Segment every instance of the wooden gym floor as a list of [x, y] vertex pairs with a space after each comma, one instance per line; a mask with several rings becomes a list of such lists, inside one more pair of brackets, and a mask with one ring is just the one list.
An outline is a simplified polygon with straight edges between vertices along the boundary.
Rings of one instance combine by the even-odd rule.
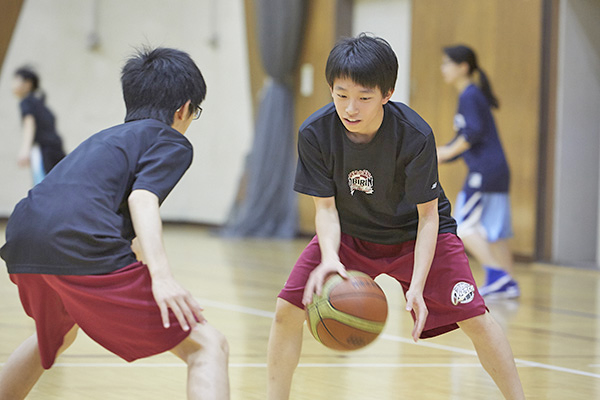
[[[388, 277], [379, 277], [378, 281], [388, 296], [390, 315], [384, 332], [376, 342], [364, 349], [349, 353], [334, 352], [317, 343], [306, 329], [303, 353], [294, 380], [292, 399], [328, 400], [387, 399], [448, 399], [473, 400], [502, 398], [492, 381], [479, 364], [469, 340], [460, 330], [414, 344], [410, 338], [412, 321], [404, 309], [404, 301], [399, 285]], [[215, 236], [205, 229], [192, 226], [166, 225], [165, 241], [175, 275], [199, 300], [209, 321], [227, 335], [231, 349], [230, 372], [232, 400], [265, 400], [267, 342], [276, 296], [307, 239], [291, 240], [227, 240]], [[519, 301], [488, 302], [489, 309], [508, 334], [528, 399], [600, 399], [600, 272], [534, 264], [519, 264], [517, 271], [523, 294]], [[186, 372], [184, 364], [169, 353], [128, 364], [102, 348], [81, 332], [76, 341], [42, 377], [27, 399], [34, 400], [184, 399]], [[0, 366], [21, 341], [33, 333], [33, 323], [22, 311], [15, 286], [10, 282], [2, 264], [0, 278]], [[0, 244], [4, 242], [4, 225], [0, 225]], [[480, 282], [481, 272], [474, 264], [474, 275]]]

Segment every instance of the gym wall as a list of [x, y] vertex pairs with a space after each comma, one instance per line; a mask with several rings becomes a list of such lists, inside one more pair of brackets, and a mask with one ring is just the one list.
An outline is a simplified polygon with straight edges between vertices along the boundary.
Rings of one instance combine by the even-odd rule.
[[179, 0], [174, 3], [155, 0], [102, 1], [96, 0], [27, 0], [23, 5], [0, 75], [0, 183], [0, 217], [7, 217], [18, 200], [25, 196], [31, 185], [30, 171], [16, 167], [16, 156], [22, 139], [18, 101], [11, 93], [13, 73], [18, 66], [27, 63], [37, 68], [41, 77], [41, 85], [47, 95], [47, 104], [56, 113], [58, 129], [64, 140], [66, 149], [71, 150], [93, 133], [123, 121], [125, 110], [120, 87], [120, 70], [127, 57], [140, 45], [176, 47], [189, 53], [201, 69], [207, 82], [208, 91], [201, 119], [193, 122], [186, 135], [193, 144], [195, 153], [192, 166], [161, 208], [163, 218], [169, 220], [221, 224], [227, 218], [244, 165], [244, 158], [250, 143], [253, 128], [243, 1], [239, 0]]

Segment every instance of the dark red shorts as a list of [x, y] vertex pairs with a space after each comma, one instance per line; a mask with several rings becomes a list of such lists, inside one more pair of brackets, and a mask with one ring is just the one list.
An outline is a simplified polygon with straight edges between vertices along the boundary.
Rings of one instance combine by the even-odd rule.
[[[486, 307], [483, 299], [479, 294], [461, 241], [454, 233], [439, 234], [433, 261], [426, 282], [423, 295], [429, 312], [421, 338], [433, 337], [458, 328], [458, 322], [486, 313]], [[341, 261], [348, 270], [357, 270], [365, 273], [374, 278], [381, 274], [386, 274], [396, 279], [401, 284], [404, 294], [408, 290], [412, 276], [415, 241], [392, 245], [385, 245], [367, 242], [342, 233], [339, 255]], [[321, 255], [317, 237], [315, 236], [300, 256], [279, 296], [297, 307], [304, 308], [301, 301], [305, 286], [311, 271], [320, 264]]]
[[129, 362], [170, 350], [186, 338], [190, 333], [182, 330], [174, 314], [170, 314], [171, 327], [167, 329], [163, 327], [159, 309], [154, 299], [151, 289], [151, 280], [147, 267], [140, 261], [106, 275], [90, 275], [86, 276], [27, 274], [11, 274], [10, 278], [18, 287], [20, 298], [26, 313], [35, 320], [39, 348], [43, 367], [47, 369], [53, 365], [58, 349], [62, 346], [64, 335], [76, 324], [92, 339], [107, 349]]

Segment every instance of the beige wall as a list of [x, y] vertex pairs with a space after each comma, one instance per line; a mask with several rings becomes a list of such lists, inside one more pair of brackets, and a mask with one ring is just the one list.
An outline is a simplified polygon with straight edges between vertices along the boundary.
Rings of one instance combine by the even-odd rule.
[[[457, 94], [454, 88], [444, 83], [440, 71], [442, 47], [459, 43], [469, 44], [477, 52], [479, 65], [485, 70], [500, 101], [500, 109], [494, 113], [499, 132], [511, 170], [511, 195], [514, 235], [512, 246], [516, 254], [527, 257], [533, 257], [535, 252], [538, 182], [538, 162], [540, 93], [541, 25], [542, 0], [523, 1], [519, 0], [487, 1], [455, 0], [451, 2], [432, 0], [413, 1], [411, 71], [411, 105], [433, 128], [438, 144], [444, 144], [453, 137], [452, 122], [456, 110]], [[440, 181], [452, 202], [461, 188], [466, 174], [464, 163], [460, 161], [440, 166]]]
[[411, 14], [412, 0], [355, 0], [353, 8], [352, 25], [354, 35], [364, 32], [368, 32], [384, 38], [390, 43], [398, 59], [398, 76], [392, 100], [409, 104], [410, 98], [410, 75], [411, 31]]
[[[17, 101], [11, 94], [12, 72], [22, 63], [30, 63], [37, 67], [51, 108], [57, 116], [59, 129], [69, 151], [96, 131], [122, 122], [125, 113], [119, 82], [120, 67], [135, 46], [143, 45], [176, 47], [190, 53], [204, 74], [209, 89], [202, 117], [190, 127], [187, 136], [194, 145], [195, 153], [193, 165], [162, 208], [164, 218], [218, 224], [224, 222], [235, 194], [252, 133], [252, 123], [243, 0], [126, 0], [29, 0], [24, 3], [0, 76], [0, 180], [0, 216], [8, 216], [16, 202], [27, 193], [31, 181], [28, 171], [16, 168], [16, 155], [20, 141], [20, 120]], [[89, 36], [94, 30], [98, 34], [99, 46], [95, 51], [89, 48]], [[217, 46], [211, 46], [211, 38], [217, 38]]]

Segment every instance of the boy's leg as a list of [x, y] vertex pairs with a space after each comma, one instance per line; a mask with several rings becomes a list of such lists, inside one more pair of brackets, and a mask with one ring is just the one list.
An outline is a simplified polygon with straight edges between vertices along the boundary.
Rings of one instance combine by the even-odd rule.
[[203, 324], [194, 328], [188, 337], [170, 351], [187, 363], [188, 367], [187, 396], [190, 400], [202, 399], [225, 400], [230, 398], [229, 388], [228, 365], [229, 348], [225, 336], [210, 324]]
[[302, 346], [303, 330], [303, 324], [305, 317], [304, 310], [278, 297], [277, 302], [275, 315], [272, 325], [268, 344], [267, 365], [268, 382], [267, 389], [267, 400], [287, 400], [290, 394], [292, 379], [295, 370], [299, 361]]
[[486, 313], [470, 319], [457, 323], [472, 341], [481, 363], [484, 368], [492, 378], [506, 399], [525, 399], [524, 393], [514, 360], [514, 357], [510, 345], [503, 331], [490, 314]]
[[[11, 355], [0, 372], [0, 399], [12, 399], [10, 400], [24, 399], [39, 379], [44, 371], [41, 361], [37, 338], [37, 334], [33, 334], [20, 345]], [[78, 327], [76, 324], [64, 337], [63, 344], [57, 352], [57, 356], [59, 355], [71, 345], [75, 339], [77, 334]]]

